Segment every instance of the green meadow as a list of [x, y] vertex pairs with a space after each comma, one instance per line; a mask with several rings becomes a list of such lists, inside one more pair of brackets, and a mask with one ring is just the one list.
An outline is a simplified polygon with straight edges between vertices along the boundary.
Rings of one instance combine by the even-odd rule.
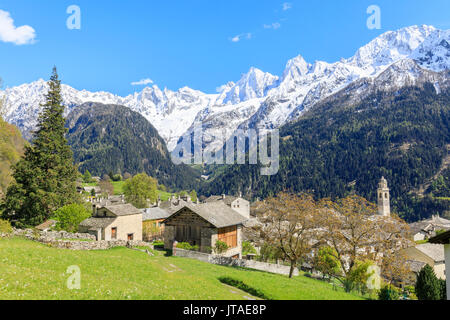
[[[44, 299], [57, 300], [86, 299], [103, 300], [107, 299], [160, 300], [186, 299], [191, 300], [247, 300], [256, 298], [247, 292], [257, 292], [267, 299], [310, 300], [346, 300], [363, 299], [357, 295], [346, 293], [340, 288], [334, 289], [330, 284], [301, 275], [292, 279], [285, 276], [237, 268], [214, 265], [190, 259], [169, 256], [163, 251], [152, 251], [153, 257], [144, 252], [123, 248], [116, 248], [104, 251], [75, 251], [52, 248], [42, 244], [20, 238], [11, 239], [0, 239], [0, 299]], [[66, 272], [70, 266], [78, 266], [81, 272], [81, 288], [70, 290], [67, 285], [70, 274]], [[219, 279], [223, 277], [245, 283], [246, 288], [252, 288], [246, 292], [223, 283]]]

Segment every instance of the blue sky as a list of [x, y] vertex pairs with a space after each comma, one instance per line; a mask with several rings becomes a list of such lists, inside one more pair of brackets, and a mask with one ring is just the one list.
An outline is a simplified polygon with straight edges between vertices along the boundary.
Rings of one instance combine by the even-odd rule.
[[[5, 85], [10, 87], [42, 78], [47, 79], [53, 65], [57, 65], [62, 81], [76, 88], [93, 91], [102, 90], [124, 95], [141, 90], [143, 86], [130, 85], [142, 79], [150, 79], [161, 88], [166, 87], [173, 90], [186, 86], [213, 94], [217, 87], [229, 81], [236, 81], [253, 66], [276, 75], [281, 74], [288, 59], [301, 54], [309, 62], [320, 60], [331, 62], [352, 56], [358, 48], [383, 32], [417, 24], [427, 24], [446, 29], [450, 28], [450, 1], [446, 0], [357, 0], [275, 1], [253, 0], [192, 0], [186, 1], [122, 0], [1, 0], [0, 5], [4, 21], [6, 11], [13, 20], [14, 26], [22, 29], [10, 31], [0, 15], [0, 73]], [[381, 30], [369, 30], [366, 25], [368, 5], [377, 4], [381, 10]], [[81, 8], [81, 30], [69, 30], [66, 26], [66, 21], [70, 15], [66, 13], [67, 7], [74, 4]], [[10, 32], [15, 32], [10, 39]]]

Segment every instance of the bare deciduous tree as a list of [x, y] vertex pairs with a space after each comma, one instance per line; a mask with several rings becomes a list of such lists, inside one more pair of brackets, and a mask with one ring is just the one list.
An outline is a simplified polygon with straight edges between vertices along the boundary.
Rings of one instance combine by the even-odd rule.
[[255, 230], [256, 240], [280, 249], [285, 258], [289, 260], [291, 265], [289, 277], [292, 277], [295, 268], [298, 262], [305, 258], [311, 251], [311, 247], [315, 238], [317, 209], [316, 204], [312, 196], [304, 194], [299, 196], [286, 193], [280, 193], [277, 197], [273, 197], [257, 204], [256, 210], [260, 223], [252, 228]]

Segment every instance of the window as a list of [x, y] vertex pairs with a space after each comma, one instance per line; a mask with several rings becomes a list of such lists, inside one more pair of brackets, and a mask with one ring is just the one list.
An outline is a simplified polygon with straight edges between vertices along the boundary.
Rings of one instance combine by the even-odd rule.
[[229, 248], [233, 248], [237, 247], [237, 226], [230, 226], [232, 227], [222, 228], [218, 230], [218, 240], [221, 241], [225, 242], [228, 246]]
[[111, 239], [117, 239], [117, 227], [113, 227], [115, 228], [111, 228]]
[[127, 238], [128, 240], [129, 241], [133, 241], [134, 239], [134, 234], [128, 234]]

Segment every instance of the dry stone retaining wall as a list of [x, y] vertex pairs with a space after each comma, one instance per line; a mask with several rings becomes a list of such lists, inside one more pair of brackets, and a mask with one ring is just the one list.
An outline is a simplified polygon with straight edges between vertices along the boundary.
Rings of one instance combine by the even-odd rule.
[[[142, 241], [128, 241], [122, 240], [100, 241], [96, 241], [96, 237], [94, 235], [83, 233], [70, 233], [63, 231], [58, 232], [52, 231], [44, 232], [46, 231], [39, 231], [31, 229], [13, 229], [12, 236], [20, 236], [31, 240], [40, 242], [51, 246], [57, 248], [75, 250], [106, 250], [115, 247], [132, 247], [136, 246], [147, 247], [153, 250], [153, 245]], [[0, 234], [0, 237], [5, 237], [9, 235]]]
[[[224, 265], [231, 266], [248, 268], [273, 273], [285, 275], [289, 275], [290, 267], [288, 266], [273, 264], [251, 260], [240, 259], [236, 259], [215, 255], [208, 254], [195, 251], [191, 251], [177, 248], [173, 250], [173, 254], [176, 256], [196, 259], [201, 261], [219, 265]], [[293, 275], [298, 277], [299, 271], [295, 267]]]

